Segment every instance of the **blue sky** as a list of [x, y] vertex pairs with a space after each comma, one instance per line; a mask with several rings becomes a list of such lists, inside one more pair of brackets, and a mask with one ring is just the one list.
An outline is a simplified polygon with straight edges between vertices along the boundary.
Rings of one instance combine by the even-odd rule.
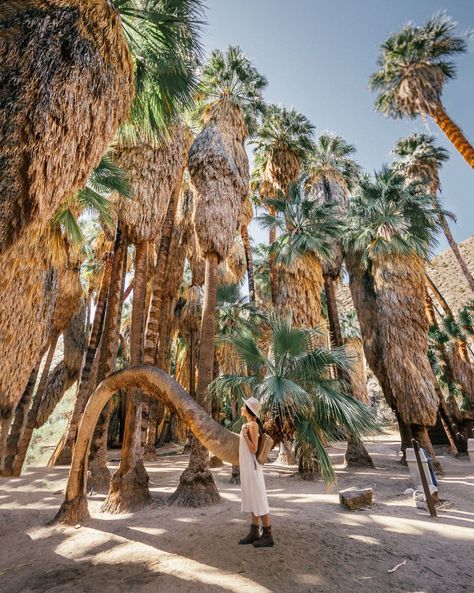
[[[457, 224], [452, 223], [455, 237], [459, 242], [474, 234], [474, 173], [431, 120], [425, 123], [420, 120], [389, 120], [373, 110], [374, 95], [368, 91], [368, 77], [375, 70], [380, 43], [409, 20], [420, 24], [437, 11], [444, 10], [459, 23], [458, 32], [474, 28], [474, 0], [324, 0], [207, 0], [206, 16], [208, 21], [203, 38], [206, 51], [237, 43], [269, 81], [266, 97], [268, 101], [295, 107], [307, 116], [316, 127], [316, 135], [328, 130], [341, 135], [356, 146], [358, 162], [371, 172], [390, 160], [390, 151], [397, 139], [414, 131], [428, 131], [436, 136], [440, 144], [449, 150], [450, 158], [441, 171], [444, 205], [457, 216]], [[446, 85], [443, 100], [447, 112], [462, 128], [466, 136], [474, 143], [474, 40], [470, 41], [468, 54], [455, 58], [458, 69], [458, 78]], [[263, 240], [264, 234], [253, 228], [254, 239]], [[440, 238], [439, 250], [446, 247], [445, 238]]]

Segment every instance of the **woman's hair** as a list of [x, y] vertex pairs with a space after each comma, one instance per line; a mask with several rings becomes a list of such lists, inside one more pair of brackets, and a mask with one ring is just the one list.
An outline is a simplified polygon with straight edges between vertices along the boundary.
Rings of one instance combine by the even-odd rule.
[[262, 422], [260, 418], [245, 404], [245, 408], [250, 415], [254, 418], [258, 425], [260, 429], [260, 433], [263, 433], [264, 431], [263, 423]]

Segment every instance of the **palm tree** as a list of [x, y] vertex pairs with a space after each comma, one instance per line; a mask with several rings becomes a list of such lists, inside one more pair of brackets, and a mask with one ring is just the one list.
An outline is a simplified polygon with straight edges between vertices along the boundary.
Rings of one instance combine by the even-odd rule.
[[[347, 143], [342, 137], [327, 133], [320, 136], [306, 166], [308, 178], [306, 182], [308, 196], [315, 201], [332, 205], [334, 209], [334, 216], [341, 220], [344, 218], [349, 192], [360, 175], [360, 168], [353, 158], [355, 151], [355, 147]], [[336, 298], [336, 284], [340, 278], [344, 254], [341, 236], [332, 238], [331, 257], [323, 260], [323, 276], [331, 343], [336, 347], [341, 347], [343, 343]], [[363, 466], [367, 465], [373, 468], [373, 463], [362, 442], [356, 440], [352, 435], [348, 435], [348, 446], [345, 457], [347, 465]], [[341, 377], [347, 379], [348, 385], [352, 385], [353, 380], [351, 376]]]
[[[199, 0], [103, 0], [84, 4], [75, 0], [53, 0], [46, 5], [36, 0], [25, 2], [2, 3], [0, 11], [0, 27], [3, 41], [0, 47], [0, 58], [5, 66], [1, 72], [0, 87], [4, 89], [0, 130], [0, 143], [10, 147], [0, 184], [3, 216], [0, 225], [0, 253], [10, 246], [30, 227], [37, 229], [44, 227], [64, 200], [83, 186], [119, 127], [127, 119], [135, 90], [139, 93], [151, 76], [160, 78], [160, 93], [155, 100], [166, 106], [170, 95], [187, 88], [180, 78], [181, 71], [168, 61], [170, 57], [179, 53], [200, 26], [201, 4]], [[28, 177], [24, 179], [22, 172], [28, 162]], [[54, 100], [53, 97], [71, 97], [66, 101]], [[36, 58], [43, 55], [43, 63]]]
[[[25, 3], [3, 3], [0, 10], [0, 28], [3, 34], [0, 53], [7, 67], [2, 69], [1, 84], [4, 90], [0, 126], [0, 142], [11, 147], [0, 182], [3, 215], [0, 224], [0, 251], [9, 250], [0, 257], [0, 267], [6, 288], [0, 310], [1, 344], [8, 349], [1, 361], [6, 367], [0, 388], [0, 413], [4, 433], [13, 409], [19, 400], [38, 357], [48, 343], [57, 284], [57, 273], [52, 261], [49, 226], [53, 215], [68, 197], [85, 184], [91, 170], [96, 165], [118, 127], [128, 114], [134, 87], [134, 65], [138, 106], [142, 89], [148, 89], [148, 80], [159, 79], [160, 92], [154, 101], [166, 107], [171, 104], [170, 97], [191, 91], [183, 82], [183, 73], [178, 69], [170, 73], [176, 61], [171, 58], [180, 54], [187, 45], [187, 36], [198, 27], [199, 0], [117, 0], [115, 4], [101, 0], [85, 6], [73, 0], [69, 4], [55, 0], [47, 5], [32, 0]], [[48, 69], [36, 59], [41, 54], [48, 64]], [[23, 360], [25, 367], [19, 372], [17, 360]], [[70, 102], [51, 99], [70, 96]], [[28, 178], [24, 178], [25, 162], [28, 169]], [[38, 286], [44, 287], [39, 299]], [[27, 129], [29, 136], [18, 132]]]
[[175, 410], [181, 420], [188, 425], [204, 447], [222, 459], [233, 464], [238, 464], [238, 436], [227, 430], [217, 422], [165, 371], [146, 365], [142, 365], [115, 372], [107, 377], [93, 393], [87, 405], [78, 433], [64, 502], [55, 517], [55, 522], [73, 524], [84, 521], [89, 517], [86, 492], [88, 464], [88, 451], [94, 427], [102, 410], [118, 390], [136, 388], [161, 401], [170, 408]]
[[[275, 105], [270, 105], [267, 109], [265, 117], [252, 142], [255, 146], [256, 156], [262, 159], [263, 172], [275, 191], [280, 191], [287, 195], [290, 183], [295, 181], [299, 176], [302, 164], [313, 147], [312, 139], [314, 127], [304, 115], [291, 108], [282, 107]], [[275, 192], [272, 197], [278, 197]]]
[[340, 227], [334, 216], [334, 205], [329, 203], [320, 204], [309, 198], [304, 189], [304, 182], [299, 184], [293, 183], [289, 186], [287, 199], [269, 200], [268, 204], [275, 213], [260, 216], [256, 218], [264, 228], [272, 228], [279, 231], [278, 236], [270, 247], [270, 255], [274, 256], [275, 264], [278, 270], [278, 287], [275, 307], [279, 315], [290, 316], [295, 327], [318, 327], [321, 323], [321, 290], [323, 286], [323, 261], [331, 259], [333, 240], [339, 237]]
[[[435, 137], [426, 134], [414, 133], [409, 136], [398, 141], [392, 152], [399, 158], [391, 165], [402, 174], [406, 175], [408, 179], [426, 182], [428, 192], [436, 197], [440, 190], [439, 170], [444, 162], [448, 160], [449, 154], [447, 150], [435, 144]], [[474, 292], [474, 279], [465, 262], [453, 237], [447, 221], [441, 209], [438, 209], [440, 225], [453, 252], [472, 291]], [[433, 203], [437, 208], [437, 200]]]
[[[24, 248], [29, 255], [24, 265], [9, 265], [4, 271], [6, 276], [11, 275], [5, 297], [0, 304], [0, 316], [3, 335], [0, 344], [2, 348], [2, 369], [0, 391], [0, 403], [4, 394], [8, 397], [4, 404], [6, 419], [11, 414], [28, 380], [28, 373], [41, 359], [44, 353], [67, 327], [78, 310], [83, 294], [79, 276], [80, 265], [82, 258], [83, 236], [75, 217], [83, 210], [110, 220], [109, 205], [106, 194], [115, 189], [127, 194], [128, 187], [121, 170], [105, 157], [92, 174], [85, 188], [69, 199], [62, 209], [57, 212], [32, 253], [28, 241], [22, 238], [15, 248], [22, 252]], [[46, 383], [44, 383], [34, 404], [35, 409], [28, 413], [28, 430], [33, 430]], [[10, 316], [15, 307], [22, 307], [22, 315]], [[53, 386], [59, 388], [56, 394], [61, 394], [64, 386], [55, 382]], [[28, 447], [29, 437], [22, 440]], [[11, 268], [16, 268], [16, 274], [12, 276]], [[44, 381], [49, 380], [47, 369]], [[0, 266], [8, 262], [0, 259]], [[0, 456], [5, 447], [0, 446]]]
[[[389, 405], [393, 408], [402, 427], [409, 427], [414, 437], [435, 457], [426, 427], [435, 424], [439, 401], [438, 386], [428, 361], [428, 323], [424, 307], [425, 285], [424, 261], [430, 252], [438, 226], [436, 210], [433, 206], [433, 196], [421, 193], [419, 184], [413, 182], [407, 185], [404, 177], [385, 167], [373, 178], [366, 176], [361, 180], [348, 205], [348, 224], [346, 233], [347, 263], [352, 296], [364, 340], [364, 348], [368, 363], [379, 380]], [[408, 432], [402, 435], [402, 448], [406, 447]]]
[[370, 403], [367, 388], [367, 378], [361, 331], [357, 318], [355, 310], [351, 309], [341, 315], [341, 333], [346, 352], [352, 363], [352, 368], [349, 374], [352, 394], [360, 401], [367, 405]]
[[454, 55], [465, 53], [468, 48], [464, 37], [453, 35], [457, 23], [445, 14], [441, 13], [431, 18], [420, 27], [410, 23], [398, 32], [390, 36], [381, 46], [381, 54], [378, 59], [378, 70], [370, 77], [370, 89], [379, 93], [375, 103], [375, 108], [386, 115], [395, 118], [407, 117], [413, 119], [419, 115], [432, 117], [470, 166], [474, 168], [474, 148], [465, 137], [460, 129], [447, 115], [441, 99], [444, 83], [456, 77], [456, 66], [450, 58]]
[[[278, 280], [276, 294], [275, 309], [279, 315], [289, 317], [296, 328], [322, 328], [321, 295], [323, 284], [323, 261], [329, 258], [331, 254], [332, 240], [338, 236], [339, 226], [333, 217], [333, 204], [319, 204], [305, 196], [303, 182], [299, 185], [292, 183], [289, 188], [288, 199], [269, 200], [268, 204], [274, 213], [261, 216], [257, 218], [263, 227], [278, 229], [279, 235], [270, 247], [270, 254], [273, 258]], [[281, 453], [278, 459], [279, 463], [295, 462], [291, 450], [292, 433], [284, 433], [281, 443]]]
[[[273, 214], [273, 210], [268, 201], [280, 197], [280, 192], [287, 197], [290, 184], [296, 181], [300, 174], [302, 165], [313, 147], [312, 138], [314, 127], [305, 116], [294, 109], [272, 105], [268, 109], [254, 141], [255, 147], [255, 167], [253, 175], [254, 180], [253, 184], [257, 190], [264, 206]], [[271, 274], [272, 302], [276, 305], [278, 276], [272, 255], [269, 261]], [[269, 244], [271, 245], [276, 239], [275, 229], [271, 227], [269, 231]]]
[[[212, 53], [202, 72], [202, 80], [198, 88], [199, 108], [204, 126], [190, 149], [188, 167], [192, 187], [195, 193], [193, 219], [200, 249], [205, 259], [205, 290], [202, 314], [200, 349], [198, 367], [197, 402], [210, 411], [205, 396], [213, 373], [217, 274], [218, 264], [228, 256], [240, 225], [243, 203], [249, 188], [249, 165], [244, 143], [247, 137], [255, 128], [257, 120], [264, 107], [262, 93], [267, 81], [256, 70], [238, 47], [229, 47], [225, 53], [217, 50]], [[172, 498], [173, 504], [198, 506], [219, 501], [219, 495], [208, 467], [208, 452], [194, 440], [188, 467], [182, 475], [178, 488]]]
[[334, 438], [338, 430], [351, 431], [359, 436], [375, 428], [371, 415], [363, 404], [341, 391], [339, 382], [331, 378], [330, 370], [332, 366], [348, 368], [347, 358], [341, 349], [329, 350], [323, 347], [315, 347], [320, 332], [309, 329], [294, 328], [288, 319], [271, 318], [269, 322], [270, 333], [268, 350], [260, 345], [257, 337], [247, 329], [238, 329], [229, 337], [222, 336], [219, 340], [229, 342], [250, 371], [249, 374], [229, 374], [218, 377], [212, 384], [212, 391], [217, 393], [222, 390], [238, 390], [245, 398], [250, 393], [261, 401], [265, 412], [277, 420], [276, 425], [290, 425], [297, 436], [297, 448], [305, 449], [307, 454], [299, 456], [304, 460], [304, 475], [311, 478], [315, 470], [313, 458], [316, 453], [321, 469], [321, 473], [326, 482], [334, 481], [333, 467], [324, 445], [330, 439]]
[[[341, 219], [345, 212], [349, 191], [359, 175], [360, 169], [353, 159], [355, 147], [347, 143], [342, 137], [331, 134], [323, 134], [318, 139], [307, 163], [306, 170], [308, 176], [306, 184], [308, 198], [318, 202], [332, 204], [334, 208], [334, 215]], [[336, 346], [342, 346], [342, 337], [337, 309], [335, 285], [340, 276], [343, 260], [343, 255], [342, 239], [335, 237], [332, 242], [331, 258], [326, 258], [323, 262], [323, 272], [329, 323], [332, 343]]]

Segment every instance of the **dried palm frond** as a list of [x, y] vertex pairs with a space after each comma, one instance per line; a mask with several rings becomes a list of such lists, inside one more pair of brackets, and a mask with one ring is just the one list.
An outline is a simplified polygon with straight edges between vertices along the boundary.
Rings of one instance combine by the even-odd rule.
[[0, 181], [1, 210], [0, 229], [0, 253], [16, 241], [26, 229], [38, 224], [41, 229], [48, 224], [53, 214], [67, 197], [84, 186], [92, 168], [97, 164], [117, 129], [125, 119], [131, 104], [133, 89], [133, 68], [129, 50], [125, 40], [119, 15], [112, 4], [103, 0], [85, 3], [78, 0], [26, 0], [22, 2], [3, 2], [0, 7], [0, 49], [2, 98], [0, 102], [0, 138], [2, 146], [8, 146]]

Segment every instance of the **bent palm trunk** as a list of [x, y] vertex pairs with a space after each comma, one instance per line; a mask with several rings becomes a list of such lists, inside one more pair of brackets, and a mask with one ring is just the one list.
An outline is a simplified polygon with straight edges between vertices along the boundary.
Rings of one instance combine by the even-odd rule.
[[211, 418], [206, 410], [201, 407], [175, 380], [162, 370], [144, 365], [140, 365], [111, 374], [101, 383], [91, 397], [86, 407], [79, 429], [71, 466], [64, 502], [55, 517], [53, 522], [72, 524], [83, 521], [89, 517], [86, 494], [86, 488], [88, 464], [88, 454], [95, 425], [102, 411], [115, 392], [121, 389], [136, 388], [161, 401], [191, 428], [195, 436], [204, 447], [225, 461], [238, 466], [239, 460], [239, 437]]

